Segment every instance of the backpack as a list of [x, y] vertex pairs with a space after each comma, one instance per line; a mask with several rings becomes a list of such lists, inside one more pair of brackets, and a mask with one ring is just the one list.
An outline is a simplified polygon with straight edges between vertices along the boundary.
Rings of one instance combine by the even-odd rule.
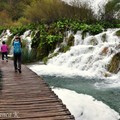
[[13, 50], [14, 54], [20, 54], [21, 52], [21, 43], [18, 41], [14, 41], [13, 43], [13, 47], [14, 49]]

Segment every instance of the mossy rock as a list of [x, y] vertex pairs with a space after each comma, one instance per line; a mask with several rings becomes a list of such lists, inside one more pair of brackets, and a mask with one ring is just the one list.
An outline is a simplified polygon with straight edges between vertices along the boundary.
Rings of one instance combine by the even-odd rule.
[[73, 46], [74, 44], [74, 35], [72, 33], [67, 40], [67, 45], [69, 46]]
[[109, 65], [108, 66], [108, 71], [112, 73], [118, 73], [119, 69], [120, 70], [119, 66], [120, 68], [120, 52], [116, 54], [115, 54], [112, 59]]
[[106, 72], [105, 74], [104, 72], [104, 77], [111, 77], [111, 74]]
[[42, 61], [45, 63], [43, 64], [47, 64], [47, 61], [52, 58], [58, 55], [58, 52], [56, 53], [51, 54], [49, 57], [44, 57]]
[[34, 29], [31, 33], [31, 37], [33, 38], [35, 34], [36, 31]]
[[82, 34], [82, 39], [84, 39], [85, 38], [87, 33], [83, 31]]
[[116, 49], [119, 50], [120, 48], [120, 44], [116, 46]]
[[105, 32], [102, 36], [102, 41], [105, 42], [106, 42], [106, 34]]
[[63, 52], [64, 53], [70, 49], [70, 46], [66, 45], [65, 46], [61, 45], [59, 51], [59, 52]]
[[109, 47], [108, 49], [108, 47], [104, 47], [101, 52], [101, 55], [107, 55]]
[[90, 40], [90, 44], [93, 45], [97, 45], [98, 43], [97, 39], [94, 37]]
[[118, 30], [118, 32], [117, 30], [115, 34], [119, 37], [120, 37], [120, 30]]
[[47, 64], [48, 58], [49, 57], [44, 57], [42, 60], [44, 64]]

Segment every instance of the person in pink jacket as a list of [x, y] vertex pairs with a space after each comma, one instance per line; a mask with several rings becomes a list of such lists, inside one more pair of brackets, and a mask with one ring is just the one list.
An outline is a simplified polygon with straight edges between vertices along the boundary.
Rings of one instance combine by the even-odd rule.
[[3, 61], [6, 56], [6, 62], [8, 62], [8, 47], [5, 42], [6, 41], [3, 41], [1, 47], [2, 59]]

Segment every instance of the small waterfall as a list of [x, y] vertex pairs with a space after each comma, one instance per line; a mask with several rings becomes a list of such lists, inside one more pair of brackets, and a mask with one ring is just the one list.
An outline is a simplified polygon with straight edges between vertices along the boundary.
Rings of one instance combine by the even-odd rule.
[[25, 32], [24, 33], [21, 37], [22, 39], [26, 41], [26, 49], [27, 47], [30, 52], [31, 48], [32, 41], [30, 40], [32, 40], [31, 35], [31, 30], [28, 30]]
[[8, 30], [5, 30], [1, 33], [0, 38], [0, 44], [2, 44], [2, 41], [7, 41], [9, 36], [13, 35], [9, 32], [11, 31], [7, 29]]
[[[117, 36], [115, 34], [118, 29], [109, 29], [106, 31], [101, 33], [94, 36], [92, 35], [88, 35], [83, 39], [82, 40], [81, 33], [82, 32], [78, 32], [74, 35], [75, 39], [74, 42], [74, 46], [72, 46], [70, 50], [65, 53], [61, 53], [57, 56], [49, 60], [47, 65], [50, 66], [54, 66], [62, 68], [64, 68], [64, 72], [66, 70], [71, 70], [72, 72], [71, 74], [73, 75], [77, 75], [97, 77], [104, 77], [106, 74], [112, 77], [115, 75], [113, 74], [112, 74], [107, 71], [107, 67], [111, 60], [113, 56], [114, 55], [118, 52], [120, 52], [120, 50], [118, 46], [120, 45], [120, 38]], [[120, 73], [120, 72], [117, 75], [117, 77]]]
[[[31, 49], [32, 40], [31, 42], [32, 39], [31, 34], [32, 33], [31, 30], [28, 30], [24, 32], [23, 35], [20, 36], [22, 40], [22, 43], [24, 40], [26, 44], [26, 48], [28, 49], [29, 52]], [[8, 39], [12, 34], [8, 28], [7, 30], [3, 31], [1, 35], [0, 36], [0, 46], [2, 43], [2, 41], [6, 41], [10, 40]], [[13, 37], [11, 41], [11, 45], [9, 47], [9, 55], [7, 56], [12, 57], [13, 55], [13, 48], [12, 44], [13, 40], [15, 37]]]

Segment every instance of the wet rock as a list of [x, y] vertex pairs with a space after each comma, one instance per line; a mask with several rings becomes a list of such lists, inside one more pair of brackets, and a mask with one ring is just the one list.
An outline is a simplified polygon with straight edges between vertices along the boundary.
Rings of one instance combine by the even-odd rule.
[[90, 40], [90, 44], [93, 45], [97, 45], [98, 43], [97, 39], [94, 37]]
[[118, 50], [120, 49], [120, 48], [120, 44], [115, 47], [117, 51]]
[[120, 37], [120, 30], [118, 30], [118, 32], [117, 30], [115, 34], [119, 37]]
[[120, 51], [119, 53], [115, 54], [112, 59], [109, 65], [108, 66], [108, 71], [112, 73], [118, 73], [120, 69]]
[[104, 76], [107, 77], [111, 77], [111, 74], [106, 72], [105, 74], [104, 72]]
[[102, 41], [105, 42], [106, 42], [106, 33], [104, 33], [101, 37]]
[[101, 55], [106, 55], [108, 52], [108, 47], [104, 47], [101, 53]]
[[75, 45], [74, 44], [74, 35], [72, 34], [68, 37], [66, 37], [64, 42], [60, 44], [60, 47], [59, 52], [65, 52], [69, 50], [71, 46]]
[[74, 35], [72, 34], [68, 37], [67, 42], [68, 47], [69, 46], [73, 46], [74, 44]]

